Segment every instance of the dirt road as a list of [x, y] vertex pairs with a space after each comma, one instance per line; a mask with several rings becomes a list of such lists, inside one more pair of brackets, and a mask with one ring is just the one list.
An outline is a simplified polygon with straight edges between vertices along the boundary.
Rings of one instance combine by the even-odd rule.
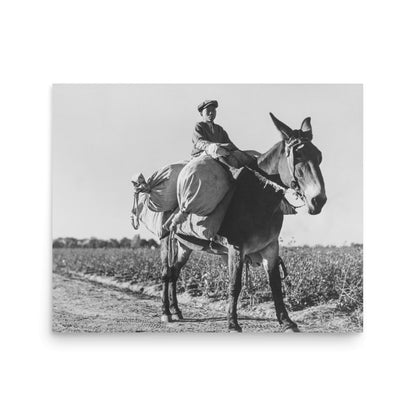
[[[227, 332], [226, 314], [223, 303], [215, 305], [193, 301], [181, 304], [182, 311], [185, 319], [179, 322], [165, 323], [160, 323], [160, 301], [158, 297], [150, 296], [109, 286], [80, 278], [62, 276], [53, 274], [53, 332], [105, 332], [109, 333], [118, 332]], [[311, 332], [355, 332], [352, 328], [348, 329], [344, 318], [335, 316], [332, 307], [320, 308], [311, 308], [306, 312], [292, 313], [291, 315], [302, 331]], [[271, 305], [266, 309], [240, 312], [239, 322], [245, 332], [280, 332], [280, 327], [276, 320], [272, 318]]]

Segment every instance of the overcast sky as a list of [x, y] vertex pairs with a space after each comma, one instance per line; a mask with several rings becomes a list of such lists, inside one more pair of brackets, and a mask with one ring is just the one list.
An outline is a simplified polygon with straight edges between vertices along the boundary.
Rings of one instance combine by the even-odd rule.
[[[206, 98], [219, 100], [216, 122], [224, 127], [235, 144], [242, 149], [254, 149], [264, 153], [280, 138], [269, 116], [269, 111], [292, 128], [299, 128], [304, 117], [311, 116], [315, 144], [323, 153], [322, 170], [326, 185], [328, 201], [320, 215], [312, 216], [305, 213], [286, 217], [281, 235], [286, 243], [294, 238], [297, 244], [339, 244], [362, 241], [363, 205], [362, 85], [267, 85], [263, 84], [229, 85], [139, 85], [54, 85], [52, 91], [52, 163], [53, 237], [100, 238], [132, 237], [136, 232], [130, 225], [130, 213], [133, 197], [133, 190], [130, 179], [134, 172], [143, 172], [147, 178], [157, 169], [169, 163], [189, 158], [193, 126], [201, 118], [195, 107]], [[150, 238], [151, 234], [140, 228], [141, 237]]]

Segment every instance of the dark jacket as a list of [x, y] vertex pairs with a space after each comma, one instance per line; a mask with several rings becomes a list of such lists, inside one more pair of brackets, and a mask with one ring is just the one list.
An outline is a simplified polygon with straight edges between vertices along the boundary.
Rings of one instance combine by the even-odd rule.
[[208, 123], [204, 122], [198, 122], [195, 126], [192, 139], [193, 143], [193, 148], [190, 156], [197, 156], [205, 150], [207, 146], [213, 143], [230, 144], [230, 146], [226, 148], [231, 151], [238, 148], [233, 144], [229, 138], [227, 133], [221, 126], [217, 124], [213, 124], [213, 131]]

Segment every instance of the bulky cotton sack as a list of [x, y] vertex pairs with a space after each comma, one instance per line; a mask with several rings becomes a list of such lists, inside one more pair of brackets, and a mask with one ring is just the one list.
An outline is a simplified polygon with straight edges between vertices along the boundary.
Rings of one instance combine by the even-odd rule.
[[172, 212], [173, 211], [160, 212], [156, 212], [150, 209], [151, 203], [149, 194], [143, 193], [139, 195], [139, 201], [138, 206], [140, 214], [139, 215], [139, 222], [149, 231], [155, 236], [159, 239], [161, 239], [170, 233], [162, 228], [163, 224], [167, 221]]
[[209, 156], [204, 154], [193, 159], [183, 168], [179, 174], [177, 185], [177, 195], [180, 209], [185, 212], [199, 215], [200, 216], [206, 216], [212, 212], [232, 187], [232, 177], [219, 162], [216, 161]]
[[198, 215], [193, 213], [188, 215], [185, 221], [178, 226], [177, 233], [190, 236], [197, 237], [197, 238], [209, 240], [215, 237], [220, 228], [233, 195], [235, 189], [231, 189], [209, 215], [205, 216]]
[[186, 165], [187, 161], [183, 161], [168, 165], [157, 171], [147, 180], [150, 190], [148, 202], [148, 208], [153, 211], [158, 212], [162, 212], [174, 210], [178, 206], [177, 195], [177, 182], [179, 174], [182, 169]]

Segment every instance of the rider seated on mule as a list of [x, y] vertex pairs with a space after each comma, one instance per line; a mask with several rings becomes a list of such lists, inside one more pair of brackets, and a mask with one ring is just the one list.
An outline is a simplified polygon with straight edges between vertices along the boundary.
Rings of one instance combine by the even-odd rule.
[[228, 166], [231, 170], [240, 168], [244, 166], [248, 166], [253, 168], [257, 167], [255, 158], [240, 150], [233, 144], [225, 130], [219, 125], [214, 123], [216, 116], [216, 109], [219, 103], [215, 100], [207, 100], [198, 105], [198, 110], [202, 116], [202, 120], [196, 124], [193, 134], [193, 148], [191, 154], [192, 157], [196, 157], [204, 152], [213, 158]]

